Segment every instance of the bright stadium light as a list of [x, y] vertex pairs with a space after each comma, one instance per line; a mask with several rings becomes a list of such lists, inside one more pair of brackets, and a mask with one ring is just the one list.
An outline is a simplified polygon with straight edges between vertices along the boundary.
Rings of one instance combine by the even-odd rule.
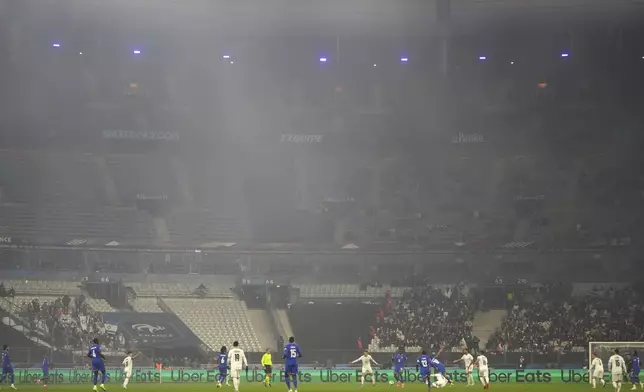
[[409, 61], [408, 57], [401, 57], [400, 60], [401, 63], [407, 63]]
[[133, 53], [134, 54], [138, 55], [142, 53], [141, 52], [140, 50], [134, 50]]
[[479, 60], [483, 61], [487, 60], [487, 57], [485, 56], [479, 56]]
[[562, 58], [566, 58], [570, 56], [569, 55], [568, 53], [562, 53], [561, 56]]
[[327, 58], [325, 57], [320, 57], [319, 60], [320, 63], [325, 63], [327, 62]]
[[58, 43], [53, 43], [53, 45], [51, 46], [58, 48], [60, 47], [60, 44]]
[[226, 54], [221, 57], [224, 59], [230, 59], [231, 56], [227, 54]]

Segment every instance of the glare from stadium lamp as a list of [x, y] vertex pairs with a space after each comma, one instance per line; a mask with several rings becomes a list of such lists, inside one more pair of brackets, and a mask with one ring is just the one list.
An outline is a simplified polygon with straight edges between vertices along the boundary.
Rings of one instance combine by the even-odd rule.
[[377, 63], [376, 65], [374, 62], [373, 67], [377, 67]]
[[408, 63], [409, 60], [408, 57], [401, 57], [400, 60], [401, 63]]
[[327, 62], [327, 58], [325, 57], [320, 57], [319, 60], [320, 63], [325, 63]]
[[516, 63], [513, 61], [511, 61], [510, 64], [513, 65]]
[[568, 53], [562, 53], [561, 56], [562, 58], [566, 58], [570, 56], [569, 55]]
[[479, 57], [478, 59], [482, 61], [487, 60], [487, 57], [485, 56], [479, 56]]
[[231, 56], [227, 54], [226, 54], [221, 57], [224, 59], [230, 59]]
[[58, 48], [60, 47], [60, 44], [58, 43], [53, 43], [53, 45], [51, 46]]
[[137, 55], [141, 54], [141, 51], [139, 50], [135, 50], [134, 49], [133, 54]]
[[83, 52], [80, 52], [77, 54], [82, 55], [83, 55]]

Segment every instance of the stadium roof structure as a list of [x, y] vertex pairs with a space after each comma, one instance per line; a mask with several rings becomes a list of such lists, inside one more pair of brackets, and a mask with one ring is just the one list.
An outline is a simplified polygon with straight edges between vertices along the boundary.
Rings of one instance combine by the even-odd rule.
[[[187, 29], [197, 33], [209, 34], [216, 30], [225, 35], [250, 35], [286, 29], [303, 29], [314, 34], [358, 31], [363, 33], [389, 35], [397, 33], [404, 34], [424, 33], [437, 31], [438, 19], [437, 3], [447, 0], [254, 0], [235, 1], [215, 0], [192, 0], [188, 2], [176, 0], [26, 0], [17, 3], [23, 4], [23, 12], [36, 13], [42, 18], [54, 16], [73, 19], [83, 23], [93, 22], [113, 26], [135, 26], [136, 31], [144, 31], [155, 26], [170, 34], [185, 33]], [[496, 23], [503, 22], [523, 23], [529, 21], [545, 25], [573, 19], [584, 21], [614, 19], [622, 21], [637, 18], [644, 10], [644, 0], [449, 0], [450, 22], [453, 32], [473, 30], [479, 27], [494, 27]], [[35, 3], [38, 7], [27, 7]]]

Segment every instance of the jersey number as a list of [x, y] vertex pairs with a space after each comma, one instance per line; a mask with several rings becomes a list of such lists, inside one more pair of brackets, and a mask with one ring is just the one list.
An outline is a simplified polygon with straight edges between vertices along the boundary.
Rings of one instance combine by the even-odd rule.
[[221, 359], [221, 363], [220, 361], [221, 364], [225, 364], [226, 360], [223, 356]]
[[428, 363], [427, 360], [423, 359], [422, 361], [421, 359], [421, 366], [425, 368], [428, 367]]
[[92, 348], [91, 353], [92, 358], [96, 358], [97, 357], [96, 353], [94, 349], [93, 350]]
[[235, 354], [234, 357], [236, 362], [239, 362], [240, 360], [240, 356], [239, 354]]
[[295, 358], [297, 357], [297, 353], [296, 349], [290, 349], [290, 358]]
[[621, 363], [619, 359], [615, 360], [616, 367], [621, 367]]
[[481, 363], [483, 366], [487, 366], [487, 361], [486, 359], [483, 359], [482, 358]]

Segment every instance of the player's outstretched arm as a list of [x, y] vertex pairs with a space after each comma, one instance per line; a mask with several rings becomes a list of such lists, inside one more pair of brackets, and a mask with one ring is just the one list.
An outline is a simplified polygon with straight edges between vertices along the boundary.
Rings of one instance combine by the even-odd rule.
[[374, 360], [372, 356], [371, 360], [375, 365], [379, 366], [381, 365], [377, 362], [376, 362], [375, 358]]
[[349, 363], [352, 363], [350, 364], [356, 363], [362, 360], [363, 358], [362, 356], [357, 359]]

